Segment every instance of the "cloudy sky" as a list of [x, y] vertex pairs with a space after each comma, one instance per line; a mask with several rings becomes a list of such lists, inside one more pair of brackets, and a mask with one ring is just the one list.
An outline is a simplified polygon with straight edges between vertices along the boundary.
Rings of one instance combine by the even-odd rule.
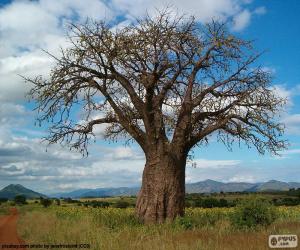
[[279, 157], [268, 155], [261, 156], [255, 150], [237, 146], [230, 152], [221, 144], [214, 142], [203, 148], [194, 150], [194, 159], [196, 167], [187, 166], [186, 182], [194, 182], [209, 179], [221, 181], [239, 181], [256, 182], [274, 179], [285, 181], [300, 181], [300, 25], [300, 4], [298, 0], [280, 1], [236, 0], [129, 0], [17, 0], [0, 0], [0, 189], [11, 183], [19, 183], [38, 191], [48, 193], [84, 188], [130, 186], [140, 185], [142, 170], [145, 162], [143, 154], [135, 143], [126, 148], [122, 143], [114, 144], [99, 140], [96, 144], [90, 146], [90, 157], [82, 159], [81, 155], [72, 152], [57, 145], [48, 148], [39, 141], [46, 132], [46, 127], [34, 127], [33, 104], [26, 101], [25, 94], [31, 86], [24, 83], [19, 75], [33, 76], [42, 75], [46, 77], [54, 62], [41, 49], [58, 55], [59, 47], [66, 47], [67, 43], [65, 39], [67, 23], [74, 21], [80, 22], [90, 18], [109, 21], [115, 25], [125, 25], [131, 22], [135, 17], [144, 15], [146, 10], [151, 14], [157, 9], [169, 5], [176, 11], [194, 15], [201, 24], [212, 19], [228, 20], [230, 31], [241, 37], [255, 40], [255, 47], [259, 50], [268, 50], [259, 61], [265, 68], [273, 73], [275, 90], [282, 96], [288, 98], [288, 104], [281, 120], [286, 126], [285, 138], [290, 141], [290, 147]]

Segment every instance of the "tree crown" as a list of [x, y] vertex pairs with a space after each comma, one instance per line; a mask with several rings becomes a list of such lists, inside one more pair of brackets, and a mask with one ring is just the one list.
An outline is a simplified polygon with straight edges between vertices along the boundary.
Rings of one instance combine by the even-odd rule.
[[[168, 12], [161, 12], [158, 16], [141, 19], [134, 24], [120, 29], [113, 29], [103, 22], [88, 22], [82, 25], [72, 25], [69, 40], [72, 44], [69, 48], [62, 50], [60, 58], [54, 57], [57, 65], [52, 69], [49, 80], [41, 78], [25, 79], [34, 85], [29, 94], [32, 99], [36, 101], [38, 113], [37, 122], [51, 121], [49, 136], [46, 138], [50, 143], [65, 142], [71, 147], [86, 153], [89, 140], [94, 136], [96, 125], [106, 124], [105, 138], [115, 140], [120, 136], [135, 140], [145, 152], [151, 145], [162, 142], [170, 147], [181, 146], [187, 153], [192, 147], [206, 141], [214, 133], [229, 147], [235, 141], [243, 141], [249, 146], [254, 145], [260, 154], [268, 151], [275, 154], [286, 146], [282, 138], [283, 126], [275, 120], [285, 102], [271, 88], [272, 79], [269, 72], [264, 71], [262, 67], [254, 65], [260, 54], [254, 51], [251, 41], [246, 41], [229, 33], [223, 23], [213, 22], [202, 26], [192, 18], [170, 16]], [[73, 112], [81, 111], [82, 119], [74, 119]]]

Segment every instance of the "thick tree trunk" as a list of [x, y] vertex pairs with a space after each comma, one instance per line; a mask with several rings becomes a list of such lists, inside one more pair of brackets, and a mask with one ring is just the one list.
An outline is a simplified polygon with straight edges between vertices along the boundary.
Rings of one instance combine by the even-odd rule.
[[141, 189], [138, 195], [136, 206], [136, 215], [143, 223], [161, 223], [168, 219], [172, 220], [179, 216], [184, 216], [185, 182], [185, 172], [186, 156], [179, 156], [172, 152], [161, 152], [159, 153], [150, 154], [146, 156], [146, 164], [144, 169]]

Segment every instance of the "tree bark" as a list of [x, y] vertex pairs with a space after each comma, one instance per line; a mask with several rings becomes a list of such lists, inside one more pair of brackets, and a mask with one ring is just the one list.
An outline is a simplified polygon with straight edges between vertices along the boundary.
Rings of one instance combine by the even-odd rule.
[[182, 156], [182, 154], [177, 154], [174, 152], [166, 152], [162, 152], [146, 154], [146, 164], [143, 172], [142, 185], [141, 189], [138, 195], [136, 206], [136, 215], [139, 219], [141, 221], [145, 223], [161, 223], [168, 219], [173, 220], [178, 216], [184, 216], [185, 182], [185, 172], [186, 156]]

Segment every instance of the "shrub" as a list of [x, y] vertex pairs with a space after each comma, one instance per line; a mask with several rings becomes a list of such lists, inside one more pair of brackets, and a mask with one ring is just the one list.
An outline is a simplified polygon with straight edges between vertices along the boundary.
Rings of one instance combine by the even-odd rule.
[[263, 199], [257, 198], [249, 198], [251, 199], [246, 199], [240, 202], [237, 206], [234, 212], [231, 217], [232, 224], [238, 228], [256, 228], [260, 226], [268, 226], [276, 220], [277, 216], [277, 211], [275, 207], [268, 201]]
[[26, 199], [26, 197], [22, 195], [19, 195], [15, 196], [14, 200], [15, 204], [21, 205], [22, 204], [27, 204]]
[[227, 200], [222, 198], [219, 200], [219, 207], [228, 207], [229, 205]]
[[40, 200], [41, 206], [42, 204], [45, 208], [50, 206], [52, 204], [52, 200], [45, 198], [41, 197]]
[[208, 208], [219, 207], [220, 205], [218, 200], [214, 198], [206, 198], [208, 199], [204, 199], [203, 203], [203, 207], [206, 208]]
[[191, 201], [190, 200], [186, 200], [185, 203], [185, 207], [187, 208], [195, 206], [193, 205], [195, 204]]
[[177, 217], [174, 222], [175, 226], [186, 230], [192, 229], [194, 226], [194, 224], [192, 218], [186, 217]]
[[120, 200], [118, 201], [114, 204], [115, 209], [116, 208], [126, 208], [130, 206], [130, 204], [129, 203], [125, 201]]
[[71, 198], [63, 198], [63, 201], [67, 203], [82, 203], [78, 200], [74, 200]]
[[6, 198], [0, 198], [0, 203], [4, 203], [8, 201], [8, 199]]
[[108, 202], [102, 201], [94, 201], [93, 200], [92, 205], [94, 208], [99, 207], [104, 208], [109, 207], [110, 204]]

